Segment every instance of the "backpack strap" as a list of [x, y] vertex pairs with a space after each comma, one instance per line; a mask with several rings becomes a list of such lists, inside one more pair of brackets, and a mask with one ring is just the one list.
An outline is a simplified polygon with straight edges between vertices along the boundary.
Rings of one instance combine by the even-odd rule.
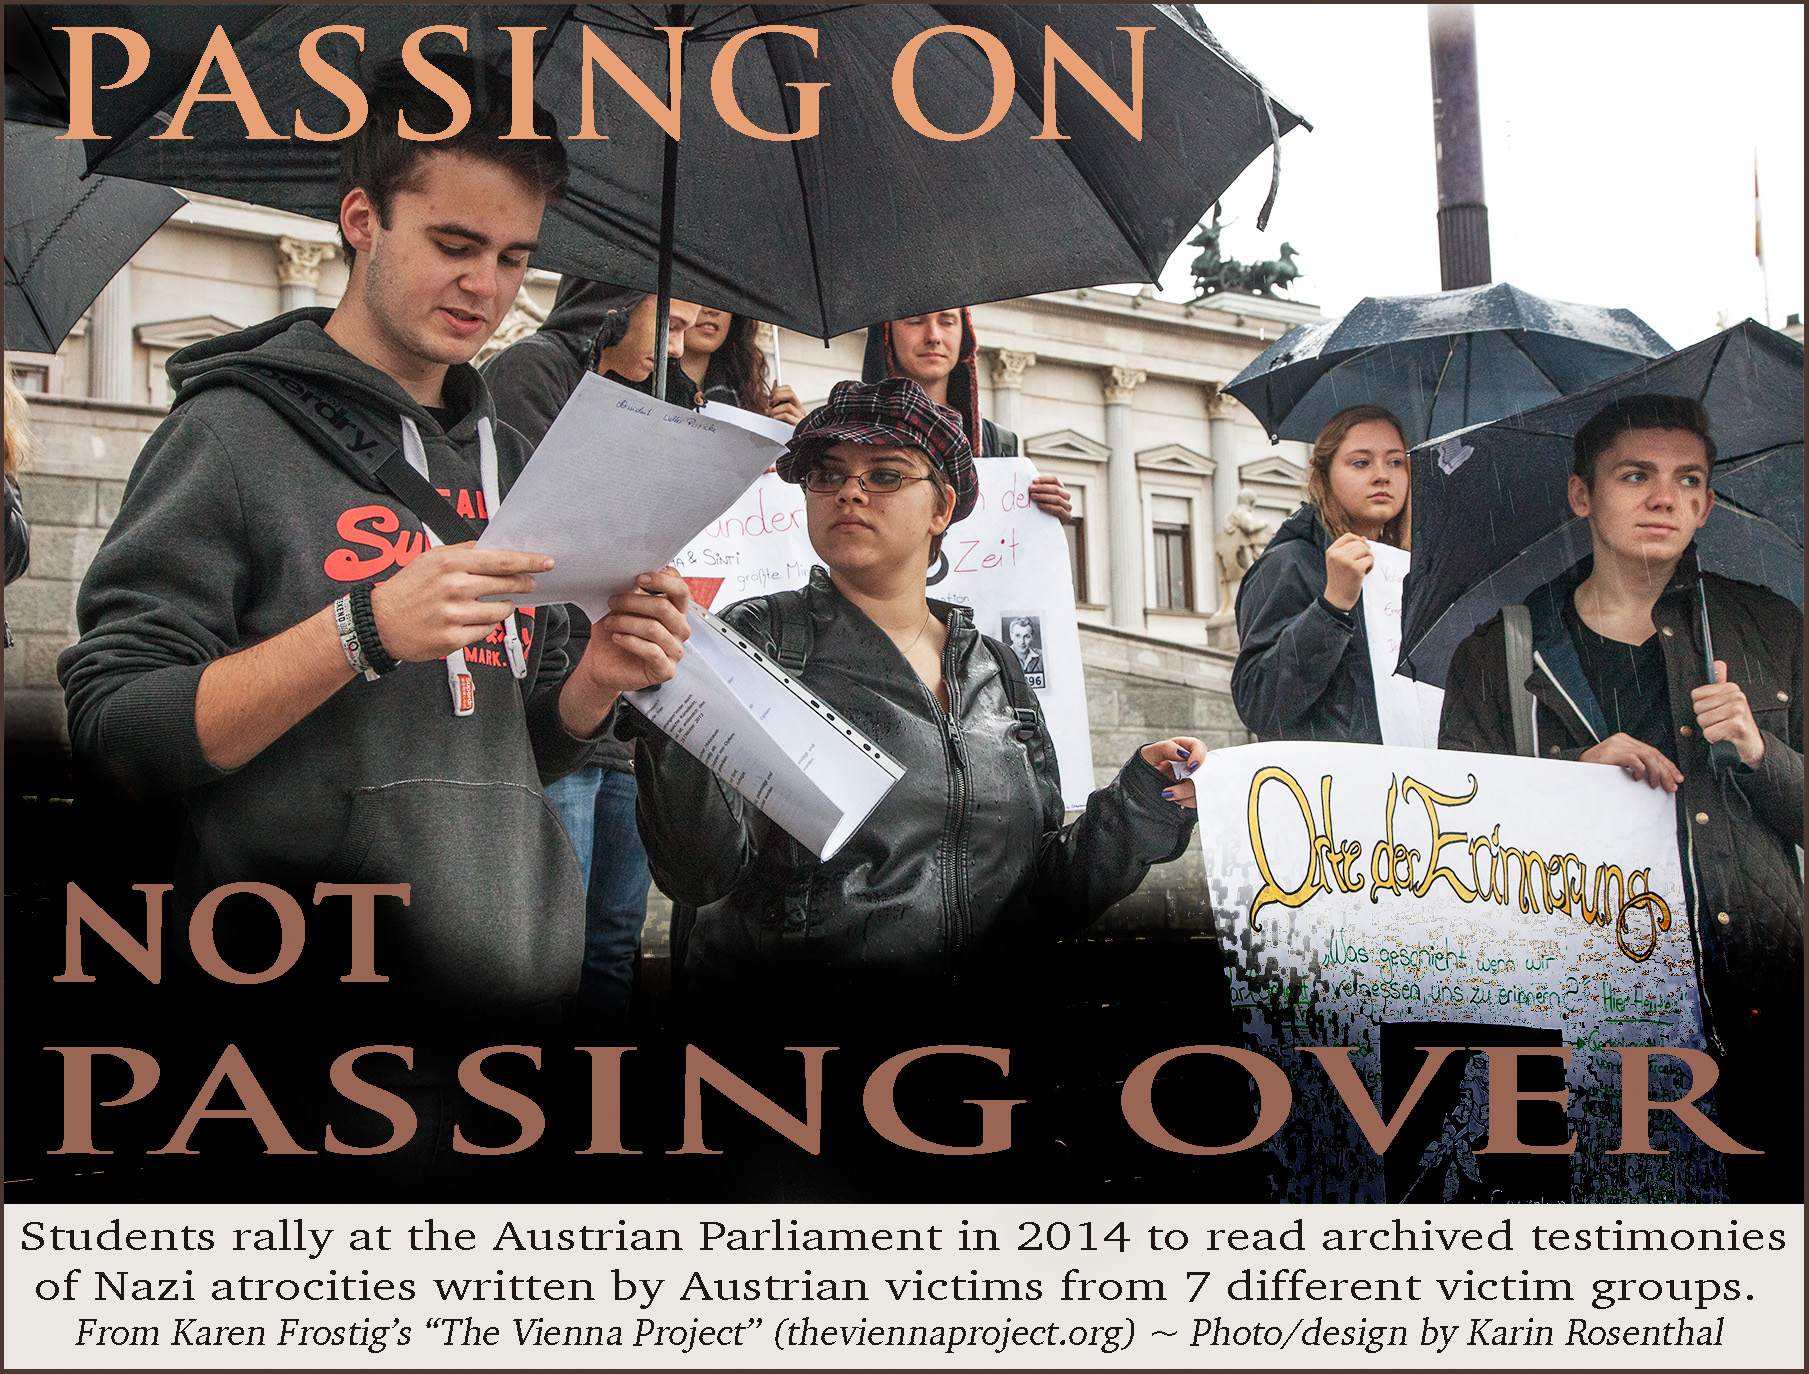
[[768, 598], [769, 626], [772, 635], [773, 657], [786, 672], [795, 677], [801, 673], [808, 661], [814, 645], [814, 627], [804, 596], [799, 593], [780, 593]]
[[1040, 775], [1046, 770], [1053, 775], [1055, 782], [1053, 806], [1046, 806], [1046, 829], [1060, 828], [1064, 809], [1060, 791], [1059, 764], [1033, 689], [1029, 685], [1017, 657], [1009, 648], [989, 636], [981, 635], [981, 639], [999, 667], [1003, 689], [1017, 721], [1010, 731], [1026, 748], [1033, 770]]
[[405, 506], [444, 543], [459, 543], [479, 538], [479, 530], [408, 463], [398, 437], [393, 437], [388, 422], [338, 397], [314, 393], [302, 385], [298, 396], [281, 384], [285, 375], [270, 367], [229, 365], [215, 368], [185, 383], [175, 399], [176, 406], [215, 386], [235, 385], [260, 397], [343, 468], [359, 476], [373, 479]]
[[1525, 685], [1533, 670], [1531, 616], [1525, 605], [1513, 605], [1503, 608], [1502, 615], [1504, 629], [1509, 702], [1516, 754], [1529, 757], [1537, 757], [1536, 699]]

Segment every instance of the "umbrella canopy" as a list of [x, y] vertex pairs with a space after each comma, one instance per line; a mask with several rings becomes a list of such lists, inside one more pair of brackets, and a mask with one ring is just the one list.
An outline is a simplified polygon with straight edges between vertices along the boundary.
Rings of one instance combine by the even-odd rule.
[[139, 248], [186, 200], [175, 190], [101, 175], [83, 176], [86, 164], [79, 143], [57, 140], [58, 128], [7, 121], [5, 125], [5, 347], [28, 351], [53, 353], [88, 306]]
[[[472, 54], [512, 71], [507, 26], [535, 27], [536, 95], [570, 136], [580, 128], [587, 26], [661, 99], [667, 95], [668, 38], [656, 26], [686, 26], [673, 213], [671, 292], [822, 337], [929, 309], [1112, 281], [1153, 280], [1202, 213], [1244, 168], [1302, 120], [1272, 99], [1184, 7], [1142, 5], [1034, 6], [504, 6], [454, 7], [287, 5], [266, 16], [232, 45], [266, 113], [285, 132], [296, 110], [315, 130], [341, 127], [345, 108], [299, 68], [302, 37], [327, 23], [364, 27], [363, 53], [343, 34], [322, 38], [320, 53], [355, 76], [400, 51], [405, 37], [429, 23], [465, 26]], [[338, 146], [296, 139], [251, 143], [232, 103], [197, 103], [182, 141], [153, 141], [176, 110], [188, 73], [153, 90], [150, 75], [116, 92], [95, 90], [95, 129], [113, 137], [88, 147], [92, 168], [336, 220]], [[595, 78], [596, 140], [571, 141], [572, 187], [544, 224], [537, 265], [591, 279], [657, 290], [667, 136], [612, 78]], [[912, 130], [893, 103], [893, 67], [910, 39], [949, 23], [983, 30], [999, 39], [1014, 71], [1010, 103], [997, 127], [970, 142], [944, 142]], [[923, 44], [915, 60], [915, 96], [926, 118], [951, 133], [979, 127], [993, 105], [994, 68], [975, 41], [951, 33]], [[1046, 24], [1122, 97], [1129, 99], [1131, 39], [1119, 28], [1145, 26], [1140, 140], [1068, 76], [1057, 77], [1060, 139], [1040, 140]], [[816, 54], [797, 36], [771, 32], [748, 40], [733, 61], [733, 90], [745, 118], [768, 132], [796, 129], [798, 97], [787, 83], [826, 82], [817, 137], [768, 143], [731, 128], [718, 111], [711, 82], [726, 43], [753, 26], [778, 24], [818, 30]], [[116, 21], [155, 34], [161, 7], [128, 11]], [[34, 5], [39, 24], [103, 22]], [[455, 38], [430, 35], [425, 52], [459, 52]]]
[[1550, 404], [1433, 442], [1413, 453], [1413, 561], [1404, 589], [1401, 672], [1443, 688], [1452, 651], [1476, 626], [1558, 576], [1591, 552], [1588, 523], [1572, 514], [1566, 496], [1576, 432], [1610, 401], [1645, 393], [1696, 397], [1709, 412], [1717, 459], [1711, 480], [1717, 501], [1696, 543], [1703, 569], [1758, 584], [1803, 604], [1804, 345], [1750, 320], [1702, 342]]
[[1523, 411], [1617, 374], [1635, 362], [1668, 354], [1672, 348], [1631, 311], [1550, 301], [1502, 283], [1427, 295], [1365, 298], [1347, 315], [1294, 329], [1257, 357], [1225, 388], [1260, 419], [1273, 438], [1312, 442], [1335, 412], [1356, 404], [1384, 405], [1402, 420], [1409, 444]]

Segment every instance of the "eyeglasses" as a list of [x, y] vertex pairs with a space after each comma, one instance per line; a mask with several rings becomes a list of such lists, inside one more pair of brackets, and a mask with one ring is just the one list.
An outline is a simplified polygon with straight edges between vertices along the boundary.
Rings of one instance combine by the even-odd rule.
[[877, 468], [858, 474], [851, 474], [827, 467], [814, 467], [804, 476], [803, 485], [806, 491], [815, 494], [839, 494], [848, 480], [853, 479], [865, 494], [894, 494], [907, 482], [933, 480], [932, 476], [910, 476], [893, 469]]

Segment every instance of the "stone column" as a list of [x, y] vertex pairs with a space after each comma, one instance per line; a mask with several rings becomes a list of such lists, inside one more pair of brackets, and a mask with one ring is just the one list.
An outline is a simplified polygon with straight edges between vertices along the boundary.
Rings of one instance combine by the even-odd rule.
[[[1225, 526], [1225, 521], [1235, 508], [1240, 484], [1236, 411], [1239, 405], [1232, 397], [1215, 387], [1208, 403], [1209, 454], [1214, 463], [1212, 512], [1214, 541]], [[1221, 593], [1216, 568], [1212, 578], [1214, 598]]]
[[337, 256], [337, 249], [331, 244], [298, 240], [283, 235], [275, 245], [278, 258], [277, 274], [281, 291], [280, 313], [315, 305], [321, 263]]
[[1110, 617], [1113, 627], [1144, 632], [1145, 600], [1141, 502], [1132, 433], [1132, 398], [1136, 387], [1147, 379], [1144, 371], [1115, 366], [1110, 368], [1105, 390], [1105, 440], [1110, 450], [1107, 471], [1110, 550]]
[[87, 338], [89, 362], [89, 394], [92, 399], [117, 402], [144, 402], [147, 398], [133, 394], [133, 332], [131, 282], [132, 267], [128, 264], [121, 268], [96, 299], [91, 309]]
[[997, 426], [1022, 436], [1020, 403], [1022, 382], [1025, 371], [1037, 362], [1035, 353], [999, 349], [992, 356], [990, 376], [993, 388], [993, 421]]

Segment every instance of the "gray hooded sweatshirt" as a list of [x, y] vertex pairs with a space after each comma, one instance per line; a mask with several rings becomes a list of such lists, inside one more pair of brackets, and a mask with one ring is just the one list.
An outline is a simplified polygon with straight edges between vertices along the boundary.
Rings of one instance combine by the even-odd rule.
[[[82, 586], [76, 610], [82, 638], [59, 659], [73, 748], [133, 796], [179, 793], [188, 810], [176, 894], [184, 909], [218, 885], [257, 881], [287, 888], [308, 915], [308, 958], [326, 988], [346, 971], [349, 898], [314, 903], [316, 883], [409, 883], [409, 900], [377, 899], [376, 971], [389, 977], [381, 1002], [461, 1018], [543, 1005], [574, 989], [582, 960], [583, 895], [574, 857], [541, 786], [581, 762], [591, 746], [563, 730], [556, 698], [567, 671], [565, 615], [558, 606], [520, 613], [528, 676], [515, 680], [499, 633], [465, 651], [476, 692], [473, 715], [455, 716], [444, 662], [407, 663], [374, 683], [356, 677], [241, 769], [220, 770], [203, 755], [195, 725], [196, 688], [207, 665], [301, 623], [359, 583], [384, 580], [427, 546], [422, 522], [363, 467], [361, 455], [400, 443], [403, 415], [419, 430], [433, 486], [480, 527], [488, 517], [480, 476], [480, 421], [491, 421], [503, 492], [526, 463], [528, 444], [494, 418], [487, 388], [469, 365], [450, 368], [445, 384], [448, 412], [461, 415], [448, 433], [392, 379], [342, 350], [321, 328], [330, 311], [305, 310], [179, 351], [168, 364], [178, 401], [137, 459], [117, 517]], [[268, 967], [270, 911], [232, 898], [215, 919], [221, 955], [240, 970]], [[338, 450], [247, 388], [203, 381], [218, 369], [256, 366], [342, 436]]]

